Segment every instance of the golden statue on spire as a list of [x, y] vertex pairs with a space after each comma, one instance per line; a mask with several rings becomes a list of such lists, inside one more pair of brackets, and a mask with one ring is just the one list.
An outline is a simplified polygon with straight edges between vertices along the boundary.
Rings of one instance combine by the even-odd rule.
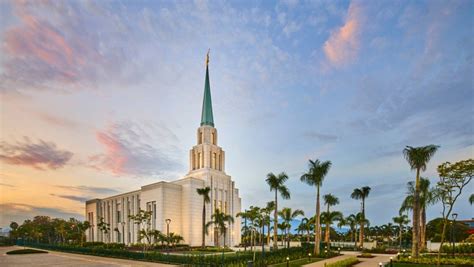
[[209, 48], [207, 53], [206, 60], [206, 68], [208, 66], [209, 62], [209, 58], [210, 48]]

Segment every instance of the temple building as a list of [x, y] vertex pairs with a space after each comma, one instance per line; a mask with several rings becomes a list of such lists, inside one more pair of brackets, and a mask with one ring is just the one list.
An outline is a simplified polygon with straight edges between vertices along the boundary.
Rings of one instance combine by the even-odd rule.
[[[241, 211], [241, 200], [234, 181], [225, 171], [225, 152], [218, 144], [218, 134], [214, 124], [208, 66], [209, 58], [207, 56], [203, 103], [200, 126], [196, 133], [196, 145], [192, 147], [189, 153], [189, 172], [181, 179], [174, 181], [161, 181], [143, 186], [137, 190], [101, 199], [87, 200], [85, 208], [85, 219], [91, 223], [91, 228], [86, 231], [87, 241], [115, 242], [128, 244], [139, 243], [138, 236], [140, 227], [127, 217], [138, 213], [139, 209], [152, 212], [150, 227], [166, 234], [167, 230], [167, 219], [169, 223], [169, 231], [181, 235], [184, 239], [183, 243], [198, 247], [202, 242], [202, 216], [203, 198], [197, 192], [198, 188], [211, 187], [210, 203], [206, 204], [206, 222], [211, 221], [211, 216], [217, 209], [234, 217], [234, 222], [229, 225], [225, 238], [225, 245], [234, 247], [240, 243], [240, 218], [235, 216]], [[218, 241], [220, 245], [224, 245], [224, 235], [215, 233], [213, 227], [209, 227], [205, 245], [212, 246]], [[110, 224], [110, 231], [107, 235], [98, 229], [98, 224], [101, 219]]]

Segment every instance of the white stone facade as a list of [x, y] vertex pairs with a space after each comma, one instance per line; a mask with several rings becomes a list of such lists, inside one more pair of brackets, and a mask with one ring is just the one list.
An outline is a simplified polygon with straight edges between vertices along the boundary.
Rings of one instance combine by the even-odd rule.
[[[185, 244], [192, 246], [200, 246], [202, 242], [202, 213], [203, 201], [202, 197], [196, 193], [198, 188], [211, 187], [210, 203], [206, 205], [206, 222], [211, 221], [211, 214], [217, 209], [233, 217], [235, 222], [229, 225], [225, 242], [226, 246], [235, 246], [240, 244], [240, 218], [235, 216], [241, 211], [241, 200], [239, 196], [239, 192], [230, 176], [225, 173], [225, 152], [217, 144], [217, 130], [213, 126], [203, 125], [197, 129], [197, 144], [190, 150], [189, 159], [189, 173], [181, 179], [170, 182], [163, 181], [143, 186], [138, 190], [102, 199], [93, 199], [86, 202], [86, 220], [90, 222], [92, 226], [86, 233], [87, 241], [115, 242], [128, 244], [141, 242], [136, 238], [140, 227], [128, 219], [128, 215], [134, 215], [140, 210], [153, 211], [151, 227], [166, 233], [166, 219], [171, 219], [169, 231], [183, 236]], [[106, 223], [110, 223], [110, 233], [106, 236], [99, 230], [97, 225], [102, 217]], [[214, 231], [210, 226], [205, 245], [212, 246], [215, 242]], [[223, 235], [219, 235], [219, 244], [224, 245]]]

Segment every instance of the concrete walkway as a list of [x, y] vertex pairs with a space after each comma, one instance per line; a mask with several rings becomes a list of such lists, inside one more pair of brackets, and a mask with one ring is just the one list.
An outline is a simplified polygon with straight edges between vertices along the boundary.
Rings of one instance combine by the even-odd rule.
[[31, 266], [72, 266], [109, 267], [115, 267], [119, 266], [126, 267], [147, 267], [151, 266], [156, 267], [164, 267], [177, 266], [157, 263], [128, 260], [104, 257], [67, 253], [52, 251], [48, 251], [48, 254], [36, 254], [14, 255], [7, 255], [6, 252], [18, 249], [22, 249], [23, 247], [12, 246], [10, 247], [0, 247], [0, 266], [16, 267]]

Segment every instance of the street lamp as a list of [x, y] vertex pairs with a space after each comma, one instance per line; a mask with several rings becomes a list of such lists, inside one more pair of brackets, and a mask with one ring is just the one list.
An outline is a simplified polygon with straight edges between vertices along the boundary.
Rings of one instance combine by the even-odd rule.
[[289, 267], [289, 262], [290, 258], [288, 257], [286, 257], [287, 265], [287, 267]]
[[452, 239], [453, 249], [452, 253], [454, 259], [455, 256], [455, 228], [456, 220], [458, 216], [458, 214], [457, 213], [453, 213], [452, 216], [453, 220], [452, 225]]
[[390, 257], [390, 267], [393, 267], [393, 257]]
[[165, 221], [167, 225], [167, 242], [169, 248], [170, 239], [169, 241], [169, 226], [171, 222], [171, 219], [166, 219]]
[[311, 260], [311, 253], [308, 253], [308, 262], [312, 261]]

